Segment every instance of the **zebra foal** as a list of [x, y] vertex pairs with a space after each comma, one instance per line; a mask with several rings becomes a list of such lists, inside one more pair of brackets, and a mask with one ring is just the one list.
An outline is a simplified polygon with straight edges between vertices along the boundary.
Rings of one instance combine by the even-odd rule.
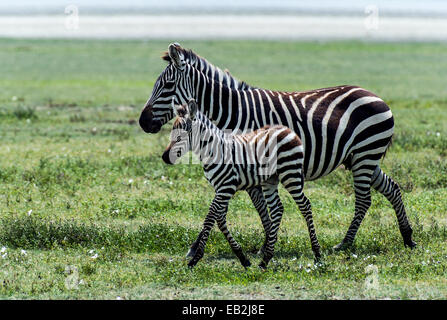
[[201, 233], [193, 248], [194, 254], [187, 266], [193, 267], [203, 256], [205, 246], [210, 232], [215, 222], [228, 241], [232, 249], [244, 267], [251, 266], [250, 262], [244, 254], [241, 247], [232, 236], [226, 225], [226, 217], [229, 201], [238, 190], [245, 190], [261, 185], [270, 211], [271, 226], [265, 242], [262, 260], [259, 266], [265, 268], [273, 256], [279, 228], [283, 212], [283, 206], [278, 194], [278, 185], [280, 181], [294, 199], [306, 221], [311, 241], [311, 246], [316, 259], [320, 259], [320, 248], [313, 222], [310, 202], [303, 193], [304, 178], [303, 173], [303, 147], [299, 138], [293, 131], [284, 126], [266, 126], [247, 134], [234, 135], [226, 133], [213, 124], [208, 118], [198, 111], [198, 106], [194, 100], [190, 100], [187, 104], [174, 108], [177, 115], [170, 137], [170, 142], [162, 157], [165, 163], [172, 164], [190, 150], [196, 154], [201, 161], [205, 176], [215, 190], [215, 196], [210, 206], [209, 212], [205, 219]]

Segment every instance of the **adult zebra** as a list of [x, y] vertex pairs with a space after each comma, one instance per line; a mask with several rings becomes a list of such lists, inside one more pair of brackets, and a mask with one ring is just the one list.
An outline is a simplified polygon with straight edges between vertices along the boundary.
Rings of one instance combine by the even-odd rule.
[[201, 111], [221, 129], [230, 129], [244, 132], [268, 125], [281, 124], [293, 129], [301, 139], [305, 150], [304, 169], [305, 180], [314, 180], [326, 175], [342, 164], [352, 171], [354, 180], [355, 200], [355, 214], [345, 237], [334, 249], [344, 249], [352, 244], [359, 227], [371, 203], [370, 187], [372, 187], [384, 195], [393, 205], [405, 246], [413, 248], [416, 244], [412, 239], [412, 229], [407, 217], [402, 200], [399, 186], [380, 169], [379, 162], [390, 144], [394, 129], [394, 121], [389, 107], [378, 97], [365, 89], [354, 86], [342, 86], [320, 89], [304, 92], [279, 92], [248, 87], [242, 88], [228, 87], [224, 81], [216, 81], [216, 77], [211, 78], [186, 61], [182, 52], [177, 45], [171, 44], [164, 59], [170, 62], [156, 81], [153, 91], [140, 116], [140, 125], [145, 132], [157, 133], [162, 126], [173, 117], [172, 100], [177, 104], [184, 104], [192, 98], [198, 102]]

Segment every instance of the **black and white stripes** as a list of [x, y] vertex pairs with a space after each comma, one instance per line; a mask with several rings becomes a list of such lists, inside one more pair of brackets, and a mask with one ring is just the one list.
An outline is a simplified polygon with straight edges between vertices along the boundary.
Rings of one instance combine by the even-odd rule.
[[250, 191], [255, 187], [261, 186], [270, 212], [269, 226], [266, 230], [266, 240], [262, 249], [263, 259], [259, 267], [265, 268], [272, 257], [283, 212], [283, 207], [278, 194], [278, 183], [281, 182], [296, 202], [306, 221], [313, 251], [317, 260], [320, 256], [320, 249], [313, 222], [310, 202], [303, 193], [304, 178], [303, 173], [303, 148], [299, 137], [289, 128], [282, 126], [267, 126], [245, 134], [236, 135], [226, 134], [201, 113], [197, 111], [197, 104], [192, 100], [186, 105], [180, 106], [177, 110], [178, 115], [171, 133], [170, 143], [162, 157], [166, 163], [171, 164], [191, 149], [198, 156], [202, 163], [206, 177], [215, 190], [215, 197], [211, 205], [199, 237], [191, 249], [191, 260], [188, 266], [193, 266], [202, 258], [206, 242], [210, 231], [216, 222], [228, 241], [233, 251], [239, 258], [243, 266], [248, 267], [250, 263], [243, 253], [240, 246], [231, 235], [226, 226], [226, 215], [229, 201], [238, 190], [249, 190], [252, 200], [258, 210], [266, 210], [262, 205], [262, 199], [256, 198]]
[[169, 64], [158, 79], [153, 92], [140, 117], [140, 125], [147, 132], [158, 132], [161, 126], [173, 117], [171, 103], [173, 99], [176, 104], [186, 103], [191, 97], [197, 101], [201, 112], [221, 129], [229, 129], [241, 132], [247, 132], [268, 125], [280, 124], [289, 127], [300, 137], [304, 150], [304, 176], [306, 180], [314, 180], [326, 175], [342, 164], [353, 171], [356, 202], [354, 218], [343, 241], [335, 249], [339, 249], [351, 245], [362, 220], [371, 203], [370, 186], [386, 196], [394, 206], [405, 245], [416, 246], [411, 237], [412, 231], [406, 215], [398, 185], [380, 169], [379, 163], [390, 143], [394, 129], [394, 121], [389, 107], [377, 96], [362, 88], [348, 85], [302, 92], [282, 92], [253, 88], [245, 84], [240, 88], [240, 82], [228, 80], [232, 76], [217, 68], [207, 65], [202, 58], [194, 60], [190, 51], [185, 51], [177, 45], [171, 45], [165, 58]]

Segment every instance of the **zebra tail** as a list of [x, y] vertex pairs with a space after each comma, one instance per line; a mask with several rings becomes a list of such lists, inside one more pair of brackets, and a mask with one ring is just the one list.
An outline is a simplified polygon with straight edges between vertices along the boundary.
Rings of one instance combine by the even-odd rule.
[[389, 143], [388, 144], [388, 145], [385, 150], [384, 154], [382, 158], [382, 162], [384, 160], [386, 155], [388, 151], [391, 147], [393, 143], [394, 136], [394, 132], [393, 135], [392, 135]]

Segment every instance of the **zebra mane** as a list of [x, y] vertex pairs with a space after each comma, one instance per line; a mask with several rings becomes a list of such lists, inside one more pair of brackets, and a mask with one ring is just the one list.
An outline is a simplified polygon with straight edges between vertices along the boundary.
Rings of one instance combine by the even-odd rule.
[[[252, 86], [243, 81], [239, 80], [230, 74], [230, 73], [227, 69], [223, 70], [208, 61], [194, 52], [190, 49], [186, 49], [179, 46], [177, 48], [183, 56], [184, 61], [197, 69], [205, 74], [210, 78], [218, 82], [226, 85], [227, 87], [240, 90], [254, 89], [255, 87]], [[168, 62], [172, 62], [168, 52], [167, 51], [163, 54], [162, 59]]]

